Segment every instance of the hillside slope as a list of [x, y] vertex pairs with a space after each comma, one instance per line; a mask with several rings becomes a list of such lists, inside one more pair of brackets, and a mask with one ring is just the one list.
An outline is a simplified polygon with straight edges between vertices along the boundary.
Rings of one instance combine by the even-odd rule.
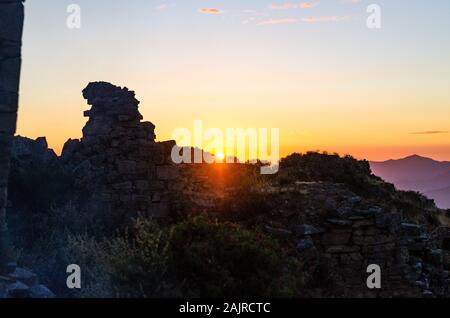
[[450, 162], [441, 162], [415, 155], [397, 160], [390, 160], [382, 162], [370, 162], [371, 168], [374, 174], [389, 182], [393, 183], [398, 189], [418, 191], [435, 200], [436, 204], [442, 208], [450, 208]]

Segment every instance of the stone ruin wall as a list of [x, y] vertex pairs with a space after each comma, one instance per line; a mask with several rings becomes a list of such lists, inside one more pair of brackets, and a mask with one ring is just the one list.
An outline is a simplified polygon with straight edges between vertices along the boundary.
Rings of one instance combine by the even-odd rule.
[[[297, 182], [282, 186], [275, 182], [264, 185], [261, 190], [269, 204], [265, 213], [269, 216], [264, 222], [264, 230], [270, 235], [286, 242], [284, 246], [290, 246], [289, 252], [301, 258], [306, 274], [307, 296], [334, 297], [448, 297], [450, 293], [450, 228], [426, 222], [428, 212], [423, 210], [424, 220], [416, 225], [399, 210], [389, 204], [385, 206], [381, 202], [358, 196], [343, 184], [324, 182]], [[221, 211], [224, 202], [230, 202], [230, 197], [223, 197], [220, 192], [214, 191], [215, 187], [214, 177], [204, 173], [200, 167], [193, 173], [192, 168], [179, 171], [181, 175], [191, 173], [179, 182], [190, 180], [184, 186], [184, 203], [191, 213], [202, 211]], [[372, 264], [380, 265], [381, 274], [381, 289], [369, 289], [366, 284], [368, 276], [367, 267]], [[228, 213], [233, 213], [233, 206], [225, 204]]]
[[88, 85], [83, 91], [83, 96], [92, 107], [83, 114], [89, 119], [83, 130], [83, 136], [81, 140], [68, 140], [64, 146], [61, 156], [62, 162], [73, 171], [76, 177], [77, 186], [81, 189], [87, 189], [91, 195], [90, 201], [117, 221], [124, 221], [123, 217], [140, 214], [156, 217], [163, 217], [168, 215], [170, 208], [170, 202], [169, 198], [171, 181], [177, 177], [177, 169], [172, 163], [170, 156], [175, 141], [155, 142], [154, 125], [150, 122], [141, 121], [142, 117], [138, 109], [139, 102], [135, 97], [135, 93], [127, 88], [121, 88], [105, 82], [95, 82]]
[[[351, 216], [345, 219], [331, 219], [326, 221], [324, 233], [311, 233], [314, 244], [321, 247], [323, 255], [332, 269], [332, 278], [336, 283], [335, 290], [345, 297], [445, 297], [449, 293], [448, 251], [442, 248], [442, 243], [449, 235], [448, 230], [444, 228], [438, 228], [436, 232], [432, 234], [423, 226], [409, 223], [403, 223], [398, 213], [380, 213], [374, 215], [358, 216]], [[365, 269], [371, 264], [380, 265], [382, 289], [369, 290], [366, 285], [367, 274]], [[302, 238], [300, 246], [305, 246], [306, 239]]]
[[[309, 273], [313, 273], [314, 281], [320, 281], [320, 287], [312, 287], [319, 289], [322, 296], [341, 297], [447, 297], [450, 293], [450, 228], [433, 224], [426, 220], [428, 211], [424, 210], [424, 220], [416, 225], [399, 210], [391, 205], [383, 205], [381, 201], [375, 201], [357, 195], [342, 184], [323, 182], [299, 182], [295, 184], [270, 187], [264, 192], [271, 196], [271, 212], [274, 222], [265, 228], [269, 233], [284, 240], [289, 240], [300, 255]], [[367, 289], [366, 281], [369, 275], [366, 270], [370, 264], [380, 265], [381, 274], [381, 289]]]
[[6, 246], [5, 240], [6, 236], [5, 208], [7, 199], [7, 180], [9, 169], [9, 164], [12, 142], [12, 138], [15, 132], [18, 103], [19, 82], [21, 61], [21, 43], [24, 15], [24, 8], [21, 0], [0, 0], [0, 265], [2, 264], [2, 260], [5, 256]]

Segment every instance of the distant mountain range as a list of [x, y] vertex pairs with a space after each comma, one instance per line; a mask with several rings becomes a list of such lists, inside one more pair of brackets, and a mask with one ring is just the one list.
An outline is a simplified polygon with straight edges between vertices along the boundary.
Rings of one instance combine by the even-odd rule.
[[386, 181], [394, 184], [398, 189], [405, 190], [412, 190], [420, 192], [430, 198], [434, 199], [439, 208], [450, 209], [450, 162], [444, 161], [442, 162], [416, 155], [413, 155], [402, 159], [379, 162], [370, 162], [372, 172]]

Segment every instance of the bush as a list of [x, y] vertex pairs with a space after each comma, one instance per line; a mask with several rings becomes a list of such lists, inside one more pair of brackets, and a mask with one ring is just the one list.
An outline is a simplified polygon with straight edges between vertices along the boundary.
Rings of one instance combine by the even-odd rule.
[[296, 278], [296, 274], [290, 273], [290, 284], [286, 284], [284, 273], [291, 261], [284, 257], [277, 242], [263, 235], [252, 232], [232, 223], [220, 223], [210, 220], [204, 216], [198, 216], [187, 220], [175, 226], [171, 238], [169, 254], [169, 268], [173, 273], [178, 281], [184, 282], [182, 289], [183, 294], [188, 297], [253, 297], [288, 296], [294, 293]]
[[280, 184], [285, 184], [290, 181], [317, 181], [339, 183], [343, 183], [351, 190], [359, 195], [368, 194], [377, 189], [370, 181], [375, 178], [371, 172], [369, 162], [365, 160], [357, 160], [348, 155], [341, 157], [337, 154], [333, 154], [313, 152], [309, 152], [305, 154], [293, 153], [280, 161], [280, 172], [278, 178]]
[[73, 237], [69, 239], [68, 249], [70, 257], [70, 262], [78, 264], [82, 268], [85, 285], [79, 293], [74, 295], [81, 297], [157, 297], [174, 296], [176, 288], [166, 282], [167, 276], [168, 238], [171, 232], [166, 229], [161, 229], [154, 221], [138, 219], [133, 228], [128, 230], [124, 235], [111, 239], [106, 239], [100, 242], [86, 236]]
[[[66, 279], [66, 269], [67, 265], [72, 263], [70, 247], [70, 242], [73, 237], [82, 235], [87, 238], [90, 232], [91, 238], [97, 224], [93, 220], [93, 216], [89, 213], [78, 210], [73, 204], [69, 203], [64, 206], [57, 208], [50, 208], [48, 212], [42, 214], [41, 218], [36, 220], [32, 233], [22, 233], [23, 229], [20, 228], [10, 232], [14, 235], [14, 241], [21, 252], [17, 260], [26, 267], [30, 267], [39, 274], [41, 281], [59, 295], [61, 295], [67, 292]], [[31, 247], [25, 244], [32, 238], [33, 239]]]
[[262, 216], [266, 215], [270, 212], [268, 196], [260, 190], [266, 188], [266, 179], [260, 174], [259, 170], [249, 165], [249, 168], [242, 171], [233, 185], [229, 190], [226, 195], [220, 212], [218, 216], [226, 220], [234, 222], [243, 222], [255, 224]]
[[197, 216], [170, 227], [163, 228], [150, 220], [137, 220], [135, 226], [127, 231], [126, 235], [100, 241], [85, 236], [69, 237], [67, 245], [66, 262], [80, 265], [82, 271], [83, 283], [82, 289], [73, 293], [75, 297], [240, 297], [294, 296], [301, 285], [297, 272], [299, 267], [295, 261], [284, 256], [277, 243], [269, 238], [231, 223], [220, 223], [212, 221], [204, 216]]

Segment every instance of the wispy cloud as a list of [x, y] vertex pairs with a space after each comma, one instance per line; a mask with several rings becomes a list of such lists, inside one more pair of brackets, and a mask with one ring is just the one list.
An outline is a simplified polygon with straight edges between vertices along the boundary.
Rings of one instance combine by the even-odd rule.
[[199, 9], [199, 12], [205, 14], [221, 14], [225, 11], [219, 9], [211, 8], [203, 8]]
[[273, 10], [283, 10], [302, 9], [310, 9], [315, 7], [319, 4], [319, 0], [314, 2], [292, 3], [272, 4], [271, 3], [270, 8]]
[[163, 3], [159, 5], [154, 8], [159, 11], [164, 11], [169, 9], [175, 7], [175, 4], [171, 3], [170, 4], [168, 3]]
[[290, 24], [297, 23], [298, 21], [298, 19], [292, 18], [285, 18], [283, 19], [270, 19], [259, 22], [257, 25], [271, 25], [286, 24]]
[[319, 17], [314, 17], [302, 18], [302, 21], [305, 22], [311, 23], [326, 22], [336, 22], [348, 20], [351, 18], [348, 16], [321, 16]]
[[422, 131], [418, 132], [413, 132], [409, 134], [418, 135], [425, 135], [442, 134], [446, 134], [450, 132], [448, 131]]

